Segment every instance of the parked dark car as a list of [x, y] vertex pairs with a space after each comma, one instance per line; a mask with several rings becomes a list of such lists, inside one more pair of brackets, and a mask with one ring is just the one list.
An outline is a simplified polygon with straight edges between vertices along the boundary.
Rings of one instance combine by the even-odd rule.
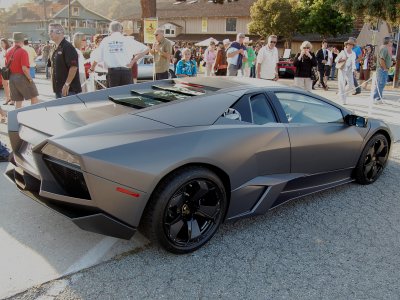
[[345, 108], [319, 96], [274, 82], [257, 79], [230, 77], [197, 77], [134, 84], [67, 97], [9, 112], [8, 127], [15, 164], [10, 163], [6, 173], [22, 192], [42, 204], [66, 216], [82, 229], [129, 240], [138, 228], [152, 240], [174, 253], [186, 253], [196, 250], [210, 240], [222, 222], [263, 214], [286, 201], [319, 191], [355, 181], [361, 184], [370, 184], [377, 180], [385, 168], [392, 142], [391, 132], [384, 122], [355, 115]]

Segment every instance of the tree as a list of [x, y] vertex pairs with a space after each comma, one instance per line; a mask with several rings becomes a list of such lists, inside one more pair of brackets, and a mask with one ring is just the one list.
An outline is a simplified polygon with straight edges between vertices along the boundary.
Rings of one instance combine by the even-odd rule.
[[400, 15], [400, 7], [399, 0], [350, 0], [336, 0], [336, 5], [342, 12], [356, 16], [359, 15], [363, 15], [371, 19], [381, 19], [393, 23], [399, 23]]
[[301, 0], [301, 14], [299, 30], [300, 33], [319, 33], [325, 38], [331, 36], [335, 36], [350, 32], [354, 25], [354, 18], [339, 11], [334, 6], [336, 0]]
[[[346, 12], [355, 16], [360, 15], [364, 15], [367, 19], [372, 20], [383, 20], [393, 25], [397, 25], [400, 32], [400, 5], [399, 0], [352, 0], [353, 1], [345, 0], [337, 0], [336, 3], [337, 6], [341, 11]], [[396, 69], [393, 84], [394, 87], [398, 87], [398, 83], [400, 68], [400, 55], [399, 44], [397, 49], [396, 65]]]
[[298, 1], [292, 0], [258, 0], [250, 7], [250, 15], [252, 20], [248, 26], [249, 32], [253, 34], [257, 34], [265, 37], [272, 34], [280, 35], [284, 37], [287, 43], [287, 47], [290, 47], [293, 36], [298, 30], [300, 12], [298, 4]]

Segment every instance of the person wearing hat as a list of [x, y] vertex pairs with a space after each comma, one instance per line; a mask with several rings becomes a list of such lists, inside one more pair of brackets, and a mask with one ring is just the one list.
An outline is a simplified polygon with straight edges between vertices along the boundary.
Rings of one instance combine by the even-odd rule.
[[391, 37], [385, 37], [382, 45], [379, 50], [377, 57], [376, 81], [375, 87], [371, 91], [371, 96], [375, 104], [382, 104], [383, 91], [387, 81], [388, 77], [388, 72], [393, 63], [392, 60], [392, 51], [393, 41]]
[[352, 50], [355, 43], [350, 39], [344, 43], [345, 49], [340, 52], [336, 58], [335, 63], [336, 61], [336, 67], [338, 70], [338, 86], [339, 90], [338, 92], [340, 100], [342, 100], [343, 104], [347, 104], [347, 99], [345, 89], [347, 84], [349, 90], [354, 90], [354, 80], [353, 76], [356, 71], [356, 64], [355, 66], [356, 54]]
[[22, 48], [25, 37], [23, 33], [19, 32], [14, 32], [13, 34], [14, 46], [7, 52], [6, 57], [6, 65], [10, 63], [10, 67], [11, 73], [9, 81], [11, 97], [16, 104], [15, 105], [17, 109], [22, 107], [22, 101], [30, 99], [32, 105], [33, 104], [38, 103], [38, 92], [35, 84], [30, 74], [30, 70], [29, 57], [27, 52]]

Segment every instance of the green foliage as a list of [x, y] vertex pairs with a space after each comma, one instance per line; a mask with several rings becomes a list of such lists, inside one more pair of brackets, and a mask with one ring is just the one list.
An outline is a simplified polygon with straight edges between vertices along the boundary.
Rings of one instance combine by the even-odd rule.
[[300, 12], [297, 5], [298, 1], [290, 0], [258, 0], [251, 6], [250, 11], [251, 21], [248, 26], [249, 32], [253, 34], [257, 34], [265, 37], [271, 34], [274, 34], [284, 36], [287, 40], [291, 40], [292, 37], [298, 29]]
[[354, 26], [354, 22], [353, 18], [338, 11], [335, 7], [336, 0], [301, 0], [301, 19], [299, 29], [299, 33], [319, 33], [324, 37], [335, 36], [350, 32]]
[[400, 0], [336, 0], [336, 5], [341, 11], [355, 16], [360, 15], [364, 15], [368, 18], [373, 19], [381, 19], [393, 23], [400, 24]]

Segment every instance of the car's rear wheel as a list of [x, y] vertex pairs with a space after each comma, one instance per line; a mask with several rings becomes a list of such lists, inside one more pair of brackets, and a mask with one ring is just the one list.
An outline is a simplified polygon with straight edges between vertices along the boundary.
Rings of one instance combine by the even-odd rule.
[[223, 183], [217, 175], [208, 169], [201, 167], [188, 167], [175, 172], [166, 178], [157, 188], [152, 197], [149, 204], [146, 208], [141, 225], [141, 231], [153, 241], [159, 244], [168, 251], [175, 253], [189, 253], [199, 248], [209, 241], [216, 232], [222, 222], [227, 206], [227, 201], [225, 189]]
[[355, 172], [355, 178], [358, 183], [363, 184], [370, 184], [376, 181], [382, 173], [386, 165], [389, 153], [389, 147], [387, 138], [381, 134], [377, 134], [372, 137], [368, 142], [365, 147], [361, 155], [357, 166]]

